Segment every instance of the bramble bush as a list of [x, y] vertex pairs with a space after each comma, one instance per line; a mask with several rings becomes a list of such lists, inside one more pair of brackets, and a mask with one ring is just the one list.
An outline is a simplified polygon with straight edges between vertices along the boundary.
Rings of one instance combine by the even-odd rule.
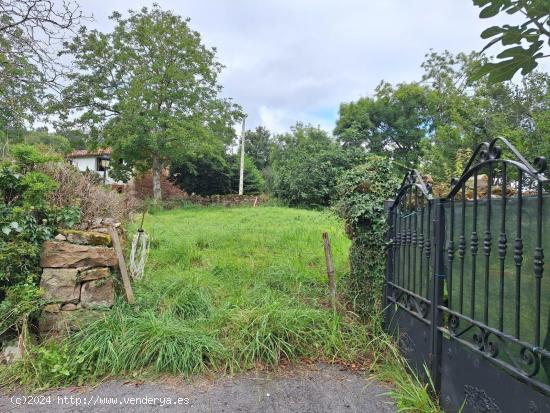
[[337, 212], [346, 222], [346, 232], [352, 243], [350, 250], [350, 273], [347, 279], [347, 289], [356, 311], [364, 316], [375, 313], [381, 298], [385, 267], [385, 254], [387, 246], [386, 234], [388, 229], [384, 205], [384, 201], [393, 197], [399, 185], [399, 180], [395, 166], [390, 159], [380, 156], [370, 155], [365, 163], [350, 170], [340, 176], [337, 186], [337, 200], [334, 207]]

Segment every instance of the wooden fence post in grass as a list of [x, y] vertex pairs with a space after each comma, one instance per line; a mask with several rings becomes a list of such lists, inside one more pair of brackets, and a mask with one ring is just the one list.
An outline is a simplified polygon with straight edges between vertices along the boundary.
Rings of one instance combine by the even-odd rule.
[[324, 250], [325, 254], [327, 271], [328, 279], [329, 291], [333, 310], [336, 306], [336, 284], [334, 274], [334, 267], [333, 260], [329, 238], [328, 233], [324, 231], [323, 236]]
[[134, 304], [134, 297], [133, 292], [128, 275], [123, 253], [120, 241], [117, 230], [113, 226], [109, 226], [109, 232], [111, 236], [112, 242], [118, 258], [119, 266], [126, 297], [129, 304]]

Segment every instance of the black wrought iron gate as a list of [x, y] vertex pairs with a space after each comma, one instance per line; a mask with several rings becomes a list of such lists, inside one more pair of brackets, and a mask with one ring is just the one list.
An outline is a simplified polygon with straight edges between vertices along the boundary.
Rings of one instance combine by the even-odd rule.
[[538, 157], [532, 165], [505, 139], [496, 139], [491, 142], [478, 145], [460, 178], [452, 180], [450, 192], [444, 197], [434, 198], [429, 184], [415, 171], [408, 172], [388, 212], [391, 244], [389, 248], [384, 296], [386, 329], [396, 336], [402, 351], [413, 369], [422, 377], [429, 372], [445, 412], [513, 412], [550, 412], [550, 277], [544, 277], [544, 248], [550, 244], [550, 182], [545, 176], [546, 160]]

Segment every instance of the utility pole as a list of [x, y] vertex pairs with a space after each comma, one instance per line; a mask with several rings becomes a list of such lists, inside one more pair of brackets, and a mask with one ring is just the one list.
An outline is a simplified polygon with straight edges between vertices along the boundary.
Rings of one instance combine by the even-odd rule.
[[246, 114], [243, 118], [242, 124], [241, 141], [241, 148], [240, 169], [239, 191], [239, 195], [243, 195], [244, 183], [244, 169], [245, 151], [244, 146], [245, 148], [245, 124]]

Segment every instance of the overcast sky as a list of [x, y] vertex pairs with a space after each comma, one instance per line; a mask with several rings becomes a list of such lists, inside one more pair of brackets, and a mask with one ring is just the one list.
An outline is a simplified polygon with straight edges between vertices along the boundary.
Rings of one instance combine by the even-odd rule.
[[[207, 0], [155, 0], [164, 8], [191, 19], [191, 27], [201, 33], [206, 46], [218, 48], [218, 58], [226, 67], [220, 79], [225, 95], [241, 105], [248, 115], [247, 128], [252, 128], [260, 124], [275, 132], [284, 132], [298, 120], [332, 131], [340, 103], [371, 95], [381, 79], [394, 83], [419, 80], [421, 75], [420, 65], [429, 49], [437, 51], [449, 50], [453, 52], [480, 50], [484, 44], [479, 35], [483, 29], [503, 19], [482, 20], [478, 18], [479, 9], [474, 7], [471, 0]], [[133, 0], [79, 0], [85, 13], [94, 17], [94, 21], [87, 23], [87, 27], [110, 31], [112, 24], [107, 18], [113, 10], [124, 11], [152, 5], [153, 1]]]

